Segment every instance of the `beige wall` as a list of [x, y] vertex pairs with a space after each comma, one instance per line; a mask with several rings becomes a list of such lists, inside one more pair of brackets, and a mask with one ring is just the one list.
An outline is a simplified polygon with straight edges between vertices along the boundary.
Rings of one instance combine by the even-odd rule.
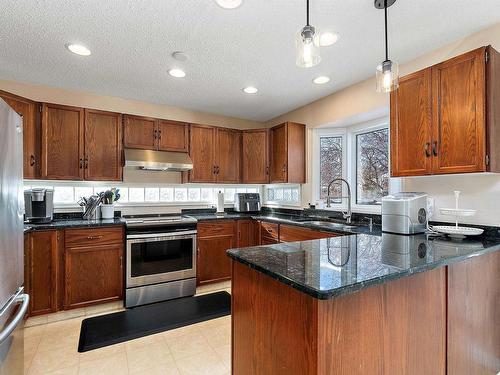
[[260, 128], [265, 127], [265, 124], [258, 122], [185, 109], [166, 105], [159, 105], [135, 100], [125, 99], [117, 97], [99, 95], [80, 91], [67, 90], [63, 89], [4, 80], [0, 80], [0, 90], [7, 91], [36, 101], [83, 107], [124, 113], [148, 116], [181, 121], [241, 129], [256, 128]]
[[[307, 148], [308, 160], [307, 183], [302, 188], [302, 202], [304, 206], [313, 201], [314, 197], [311, 184], [312, 174], [312, 150], [313, 129], [330, 125], [340, 124], [344, 125], [353, 123], [355, 119], [366, 114], [368, 118], [387, 111], [389, 97], [385, 94], [378, 94], [375, 90], [375, 80], [373, 76], [370, 79], [360, 82], [338, 92], [268, 121], [268, 127], [286, 121], [294, 121], [307, 124]], [[480, 211], [475, 218], [471, 218], [470, 222], [486, 224], [500, 225], [500, 179], [500, 175], [473, 176], [469, 175], [416, 178], [406, 178], [403, 182], [404, 190], [409, 191], [425, 191], [436, 197], [436, 207], [443, 207], [450, 204], [450, 199], [453, 190], [463, 190], [464, 207], [472, 208], [477, 207]], [[490, 45], [500, 51], [500, 23], [492, 26], [418, 58], [400, 66], [401, 75], [405, 75], [481, 46]], [[438, 215], [439, 220], [446, 219]]]

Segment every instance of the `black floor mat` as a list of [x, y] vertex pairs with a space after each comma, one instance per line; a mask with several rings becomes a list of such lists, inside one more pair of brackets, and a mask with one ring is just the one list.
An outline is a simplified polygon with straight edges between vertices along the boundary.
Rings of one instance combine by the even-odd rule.
[[143, 306], [120, 312], [89, 318], [82, 321], [78, 351], [83, 352], [130, 340], [149, 335], [224, 316], [230, 314], [231, 302], [231, 295], [224, 291], [199, 296], [182, 298]]

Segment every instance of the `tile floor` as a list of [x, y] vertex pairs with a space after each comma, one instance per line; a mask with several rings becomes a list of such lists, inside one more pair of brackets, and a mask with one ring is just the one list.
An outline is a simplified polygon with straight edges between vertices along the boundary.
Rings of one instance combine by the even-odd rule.
[[[102, 348], [79, 354], [77, 348], [80, 330], [81, 321], [88, 317], [121, 310], [122, 306], [121, 302], [68, 311], [27, 319], [25, 331], [25, 373], [29, 375], [81, 375], [162, 374], [167, 375], [174, 374], [221, 375], [230, 374], [230, 347], [231, 339], [230, 316], [212, 320]], [[220, 290], [230, 291], [230, 283], [221, 283], [198, 288], [197, 295]]]

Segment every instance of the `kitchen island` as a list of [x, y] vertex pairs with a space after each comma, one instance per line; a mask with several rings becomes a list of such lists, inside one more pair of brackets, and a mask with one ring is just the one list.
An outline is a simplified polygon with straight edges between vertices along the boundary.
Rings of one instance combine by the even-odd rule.
[[425, 235], [411, 236], [357, 234], [317, 240], [235, 249], [227, 251], [232, 260], [232, 374], [459, 374], [496, 374], [500, 369], [500, 251], [500, 238], [480, 241], [440, 239], [428, 239]]

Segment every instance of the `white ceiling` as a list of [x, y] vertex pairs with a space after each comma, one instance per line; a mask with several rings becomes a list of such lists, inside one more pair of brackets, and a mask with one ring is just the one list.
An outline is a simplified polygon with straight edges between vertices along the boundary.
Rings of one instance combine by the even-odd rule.
[[[264, 121], [374, 75], [375, 66], [383, 59], [383, 12], [375, 9], [372, 0], [311, 0], [311, 24], [323, 30], [332, 30], [340, 33], [341, 39], [336, 45], [322, 49], [322, 62], [315, 68], [302, 69], [295, 66], [294, 36], [305, 20], [305, 0], [244, 0], [244, 4], [236, 10], [224, 10], [209, 0], [0, 0], [0, 78], [28, 82], [171, 105], [258, 121]], [[399, 0], [389, 10], [390, 58], [402, 63], [500, 21], [500, 0]], [[64, 47], [67, 42], [82, 43], [92, 50], [91, 57], [82, 57], [71, 54]], [[166, 74], [170, 67], [182, 67], [188, 75], [183, 79], [175, 79]], [[319, 75], [330, 75], [331, 82], [322, 86], [312, 84], [310, 80]], [[178, 62], [171, 57], [173, 51], [184, 51], [191, 58], [186, 62]], [[245, 95], [240, 88], [252, 84], [260, 90], [257, 95]]]

